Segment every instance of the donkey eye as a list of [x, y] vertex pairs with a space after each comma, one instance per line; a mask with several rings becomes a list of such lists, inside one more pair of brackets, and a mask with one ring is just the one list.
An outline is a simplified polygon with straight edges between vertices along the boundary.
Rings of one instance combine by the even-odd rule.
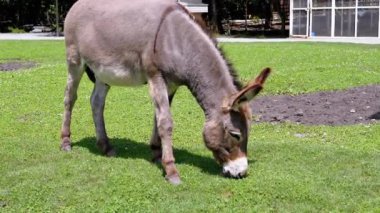
[[238, 141], [240, 141], [241, 135], [241, 133], [236, 131], [229, 131], [229, 134]]
[[229, 154], [231, 152], [230, 148], [226, 147], [225, 149]]

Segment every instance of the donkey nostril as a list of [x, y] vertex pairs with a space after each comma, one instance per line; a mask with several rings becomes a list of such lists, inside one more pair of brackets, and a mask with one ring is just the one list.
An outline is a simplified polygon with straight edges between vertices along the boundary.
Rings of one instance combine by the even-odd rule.
[[240, 172], [239, 174], [239, 178], [245, 178], [247, 175], [247, 171], [243, 171], [245, 172]]
[[229, 177], [231, 176], [231, 173], [227, 170], [223, 168], [222, 174], [224, 175], [222, 176]]

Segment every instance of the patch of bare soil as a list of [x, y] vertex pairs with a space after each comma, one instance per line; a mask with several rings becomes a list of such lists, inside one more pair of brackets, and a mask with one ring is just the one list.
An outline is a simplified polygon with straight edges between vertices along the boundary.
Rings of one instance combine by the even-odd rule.
[[288, 96], [284, 95], [259, 97], [253, 101], [251, 105], [255, 116], [255, 122], [294, 122], [302, 124], [315, 125], [345, 125], [362, 123], [366, 124], [378, 121], [380, 120], [380, 85], [373, 85], [369, 86], [357, 87], [342, 91], [324, 92], [306, 94], [295, 96]]
[[13, 60], [8, 60], [10, 61], [0, 63], [0, 71], [6, 72], [15, 71], [22, 69], [27, 69], [35, 67], [37, 65], [36, 63], [31, 61]]

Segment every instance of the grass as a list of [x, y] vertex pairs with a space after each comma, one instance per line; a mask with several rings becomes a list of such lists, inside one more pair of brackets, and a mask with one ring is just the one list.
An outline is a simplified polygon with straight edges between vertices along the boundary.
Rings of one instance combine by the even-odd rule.
[[379, 45], [358, 45], [325, 43], [265, 43], [261, 44], [248, 44], [242, 45], [232, 44], [224, 45], [228, 51], [228, 55], [239, 69], [241, 75], [245, 80], [249, 80], [252, 76], [251, 72], [256, 72], [264, 67], [271, 67], [275, 72], [265, 90], [267, 93], [286, 94], [294, 94], [319, 91], [324, 90], [337, 90], [349, 87], [362, 85], [375, 84], [380, 82], [380, 60], [378, 60], [380, 53]]
[[[221, 169], [214, 161], [211, 154], [203, 145], [201, 134], [204, 117], [191, 94], [183, 87], [174, 100], [172, 110], [175, 124], [174, 139], [176, 161], [184, 184], [173, 186], [165, 182], [160, 167], [150, 163], [150, 152], [148, 144], [152, 126], [153, 109], [146, 87], [132, 88], [112, 88], [108, 97], [105, 115], [109, 134], [119, 156], [115, 158], [104, 158], [96, 148], [89, 102], [92, 83], [84, 77], [79, 90], [79, 97], [74, 112], [72, 126], [73, 151], [67, 154], [59, 150], [59, 136], [63, 107], [63, 94], [66, 78], [64, 59], [64, 45], [62, 41], [0, 41], [0, 63], [11, 58], [37, 61], [39, 66], [33, 69], [0, 74], [0, 211], [5, 212], [162, 212], [272, 212], [324, 212], [328, 211], [373, 212], [380, 211], [380, 124], [340, 126], [306, 126], [289, 123], [281, 124], [264, 124], [254, 125], [251, 130], [249, 148], [250, 176], [242, 180], [225, 179], [219, 175]], [[325, 90], [336, 90], [356, 86], [380, 83], [380, 45], [305, 43], [262, 43], [258, 44], [222, 44], [225, 50], [240, 72], [242, 79], [248, 80], [267, 65], [274, 69], [263, 95], [278, 94], [295, 94]], [[304, 134], [303, 138], [296, 137], [296, 134]]]

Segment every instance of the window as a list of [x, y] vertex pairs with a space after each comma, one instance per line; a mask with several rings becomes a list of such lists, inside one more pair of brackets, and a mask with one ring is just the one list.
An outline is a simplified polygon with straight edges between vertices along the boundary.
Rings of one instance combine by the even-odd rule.
[[294, 8], [307, 8], [307, 0], [295, 0], [293, 1], [294, 3]]
[[315, 7], [331, 7], [332, 5], [332, 0], [313, 0], [312, 2], [312, 6]]
[[358, 6], [379, 6], [379, 0], [358, 0]]
[[378, 36], [379, 18], [379, 9], [358, 9], [358, 17], [357, 36], [364, 37], [371, 37], [375, 36], [376, 37]]
[[291, 16], [292, 18], [290, 28], [291, 35], [301, 35], [315, 37], [323, 36], [344, 37], [375, 37], [380, 38], [380, 0], [290, 0], [293, 2], [291, 10]]
[[304, 10], [295, 10], [293, 13], [293, 34], [296, 35], [307, 35], [307, 12]]
[[336, 9], [335, 12], [335, 36], [342, 37], [354, 37], [355, 35], [355, 9]]
[[314, 9], [312, 12], [312, 30], [311, 35], [314, 36], [331, 36], [331, 9]]
[[355, 7], [356, 5], [356, 1], [354, 0], [336, 0], [336, 7]]

